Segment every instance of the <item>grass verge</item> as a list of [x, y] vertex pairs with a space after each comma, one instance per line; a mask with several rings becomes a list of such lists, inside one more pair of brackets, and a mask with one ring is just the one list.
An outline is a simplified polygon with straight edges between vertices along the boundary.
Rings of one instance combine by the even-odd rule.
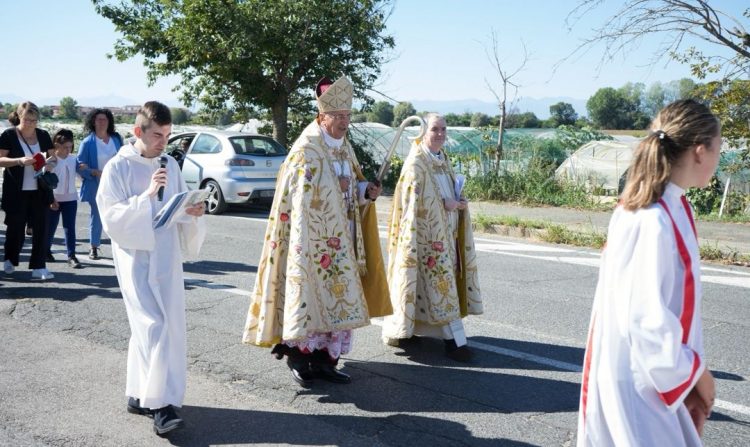
[[[571, 229], [563, 225], [543, 221], [522, 219], [514, 216], [488, 216], [479, 214], [473, 217], [474, 228], [478, 231], [492, 233], [499, 233], [498, 227], [518, 229], [517, 236], [535, 238], [549, 243], [570, 245], [600, 249], [606, 244], [606, 233], [593, 229], [585, 231]], [[743, 254], [731, 248], [722, 249], [716, 244], [703, 243], [700, 247], [700, 256], [702, 260], [741, 266], [750, 267], [750, 254]]]

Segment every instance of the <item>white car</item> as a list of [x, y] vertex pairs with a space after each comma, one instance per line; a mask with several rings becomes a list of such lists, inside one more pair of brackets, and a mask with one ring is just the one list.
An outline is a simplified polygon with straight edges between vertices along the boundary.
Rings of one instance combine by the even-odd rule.
[[271, 204], [273, 198], [277, 173], [287, 154], [287, 150], [279, 143], [267, 136], [239, 132], [219, 131], [198, 131], [181, 133], [170, 137], [166, 151], [177, 160], [181, 167], [183, 176], [189, 189], [209, 189], [210, 193], [206, 208], [208, 214], [219, 214], [225, 211], [229, 205]]

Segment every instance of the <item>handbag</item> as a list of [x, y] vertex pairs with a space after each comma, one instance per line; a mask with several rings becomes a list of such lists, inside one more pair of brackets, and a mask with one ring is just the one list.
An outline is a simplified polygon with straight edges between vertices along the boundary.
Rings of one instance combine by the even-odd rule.
[[54, 173], [43, 170], [35, 175], [37, 179], [38, 187], [44, 190], [54, 190], [58, 186], [59, 180], [58, 176]]
[[[34, 167], [36, 172], [34, 176], [37, 180], [37, 185], [40, 190], [47, 191], [51, 191], [55, 189], [59, 182], [59, 178], [55, 173], [47, 172], [44, 167], [46, 163], [44, 156], [41, 152], [32, 155], [35, 160]], [[21, 132], [17, 132], [18, 136], [21, 138], [31, 152], [31, 145], [26, 141]]]

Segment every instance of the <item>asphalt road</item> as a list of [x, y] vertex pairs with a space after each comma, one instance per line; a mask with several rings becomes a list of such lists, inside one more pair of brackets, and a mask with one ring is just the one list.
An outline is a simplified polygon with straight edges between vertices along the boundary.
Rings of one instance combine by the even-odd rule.
[[[89, 261], [85, 255], [88, 205], [80, 205], [78, 217], [79, 257], [85, 268], [74, 272], [62, 261], [50, 265], [56, 280], [32, 283], [25, 261], [13, 275], [0, 274], [0, 445], [213, 445], [264, 444], [372, 446], [530, 446], [574, 445], [583, 349], [597, 273], [598, 252], [480, 235], [477, 241], [486, 314], [466, 319], [467, 335], [477, 354], [475, 363], [463, 366], [444, 357], [441, 342], [429, 339], [406, 351], [382, 345], [378, 323], [355, 331], [354, 350], [342, 360], [343, 370], [354, 377], [351, 385], [318, 384], [306, 391], [294, 384], [284, 362], [273, 359], [268, 350], [239, 343], [265, 228], [265, 213], [239, 210], [220, 216], [207, 216], [210, 233], [199, 260], [186, 262], [189, 375], [186, 402], [181, 412], [188, 426], [165, 440], [153, 435], [150, 419], [125, 413], [124, 387], [126, 354], [129, 330], [107, 244], [102, 261]], [[750, 446], [750, 270], [708, 265], [704, 267], [704, 325], [707, 360], [717, 378], [719, 403], [705, 431], [706, 446]], [[64, 257], [60, 238], [55, 248], [58, 259]]]

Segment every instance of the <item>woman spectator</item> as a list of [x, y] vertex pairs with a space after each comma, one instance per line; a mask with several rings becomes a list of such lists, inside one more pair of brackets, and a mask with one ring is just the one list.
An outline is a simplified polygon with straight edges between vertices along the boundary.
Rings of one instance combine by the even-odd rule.
[[90, 245], [89, 258], [96, 261], [100, 256], [99, 251], [102, 229], [102, 225], [96, 202], [96, 196], [98, 189], [101, 173], [105, 165], [117, 152], [122, 145], [122, 138], [114, 129], [114, 118], [110, 109], [98, 108], [89, 113], [85, 121], [85, 129], [89, 131], [89, 135], [84, 138], [80, 146], [77, 159], [78, 165], [78, 173], [82, 178], [82, 184], [80, 190], [80, 198], [82, 202], [88, 202], [91, 210], [89, 229], [90, 233]]
[[38, 107], [30, 102], [22, 102], [15, 112], [10, 113], [9, 120], [14, 126], [0, 134], [0, 166], [4, 167], [1, 205], [5, 215], [6, 232], [4, 247], [4, 270], [7, 275], [13, 273], [18, 265], [20, 254], [25, 238], [25, 228], [27, 221], [32, 229], [32, 247], [29, 267], [32, 271], [32, 279], [48, 280], [55, 276], [46, 269], [46, 249], [47, 209], [50, 203], [48, 191], [40, 190], [34, 168], [40, 169], [44, 165], [45, 153], [53, 147], [49, 133], [36, 127], [40, 115]]
[[68, 265], [73, 268], [82, 268], [75, 254], [76, 237], [75, 232], [75, 225], [78, 199], [75, 182], [77, 163], [75, 157], [70, 156], [74, 142], [74, 137], [72, 131], [65, 129], [60, 129], [53, 137], [55, 164], [54, 172], [58, 177], [58, 186], [54, 190], [54, 201], [50, 206], [49, 212], [48, 239], [47, 247], [48, 253], [48, 261], [54, 261], [51, 248], [55, 232], [61, 215], [62, 217]]

